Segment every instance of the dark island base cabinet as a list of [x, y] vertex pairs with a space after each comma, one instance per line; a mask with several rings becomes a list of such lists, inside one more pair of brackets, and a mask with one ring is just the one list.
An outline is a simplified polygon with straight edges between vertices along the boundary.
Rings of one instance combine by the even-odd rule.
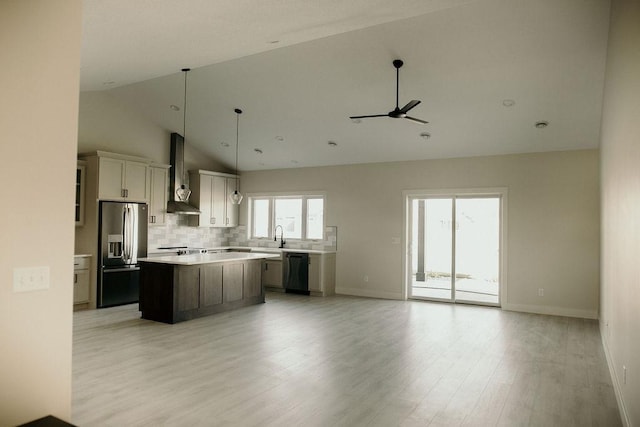
[[171, 324], [255, 304], [264, 303], [265, 299], [261, 279], [261, 259], [244, 261], [193, 265], [179, 265], [141, 262], [139, 307], [142, 313], [142, 318]]

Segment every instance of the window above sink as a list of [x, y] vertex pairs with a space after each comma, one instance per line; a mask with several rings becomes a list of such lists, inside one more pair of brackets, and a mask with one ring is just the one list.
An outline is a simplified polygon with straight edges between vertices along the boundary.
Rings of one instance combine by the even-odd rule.
[[311, 194], [261, 194], [249, 195], [249, 220], [248, 238], [253, 239], [270, 239], [275, 238], [274, 231], [277, 226], [282, 226], [283, 238], [293, 240], [323, 240], [325, 225], [325, 195], [321, 193], [313, 193]]

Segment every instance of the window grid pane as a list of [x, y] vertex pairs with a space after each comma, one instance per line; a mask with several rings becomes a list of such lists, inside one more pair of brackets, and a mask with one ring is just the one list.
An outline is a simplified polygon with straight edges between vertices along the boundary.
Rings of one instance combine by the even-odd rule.
[[323, 239], [323, 215], [324, 211], [323, 200], [322, 198], [315, 198], [313, 199], [307, 199], [307, 231], [306, 229], [307, 239], [312, 239], [319, 240]]
[[324, 240], [324, 196], [271, 196], [265, 195], [256, 197], [250, 197], [250, 232], [249, 239], [258, 239], [273, 238], [275, 227], [279, 225], [283, 227], [284, 237], [289, 239], [308, 240]]
[[275, 226], [282, 225], [284, 236], [285, 238], [302, 239], [302, 198], [275, 198]]
[[269, 199], [254, 199], [253, 204], [253, 237], [260, 238], [264, 238], [269, 237]]

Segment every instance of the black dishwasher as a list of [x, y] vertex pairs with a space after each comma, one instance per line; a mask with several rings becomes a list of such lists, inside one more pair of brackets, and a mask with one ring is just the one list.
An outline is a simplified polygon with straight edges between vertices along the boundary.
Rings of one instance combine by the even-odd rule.
[[283, 273], [283, 280], [286, 293], [287, 292], [309, 295], [309, 257], [309, 253], [285, 252], [285, 267]]

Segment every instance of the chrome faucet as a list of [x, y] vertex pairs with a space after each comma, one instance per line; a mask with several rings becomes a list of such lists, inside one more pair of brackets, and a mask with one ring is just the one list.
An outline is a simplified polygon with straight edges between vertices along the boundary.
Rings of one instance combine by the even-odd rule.
[[277, 225], [274, 230], [274, 241], [277, 241], [277, 229], [280, 228], [281, 232], [280, 240], [280, 244], [279, 248], [284, 248], [285, 243], [286, 243], [283, 238], [283, 233], [284, 235], [283, 228], [281, 225]]

